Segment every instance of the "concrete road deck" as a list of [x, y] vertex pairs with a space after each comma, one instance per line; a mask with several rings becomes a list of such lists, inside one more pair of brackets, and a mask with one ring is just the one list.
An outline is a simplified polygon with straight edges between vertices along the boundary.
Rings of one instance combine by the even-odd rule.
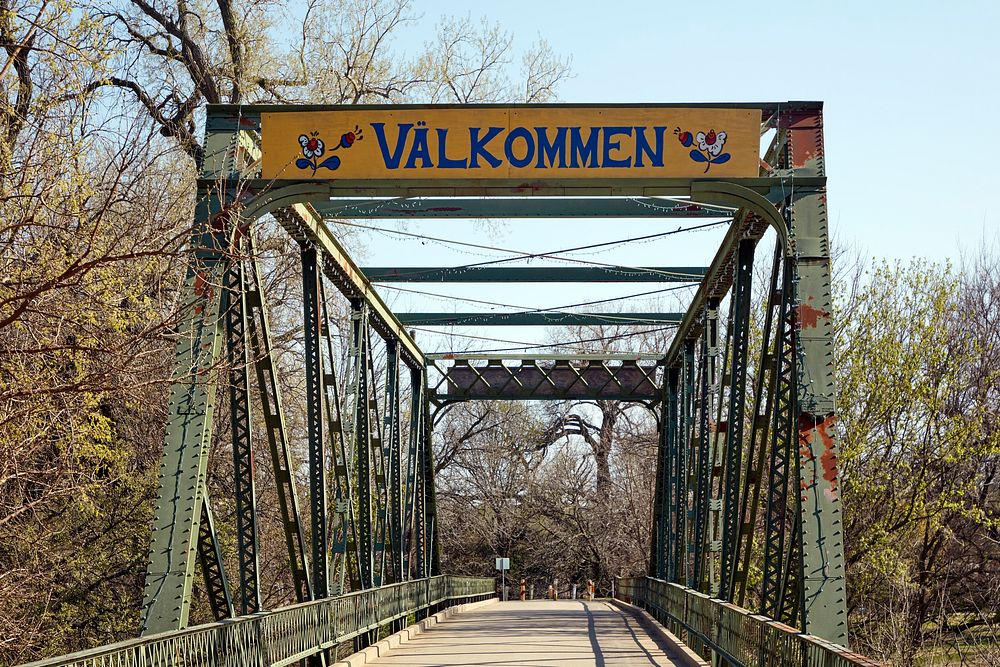
[[414, 667], [421, 666], [572, 667], [650, 666], [685, 665], [670, 646], [650, 636], [636, 618], [605, 602], [546, 601], [516, 601], [492, 604], [462, 613], [424, 632], [370, 664]]

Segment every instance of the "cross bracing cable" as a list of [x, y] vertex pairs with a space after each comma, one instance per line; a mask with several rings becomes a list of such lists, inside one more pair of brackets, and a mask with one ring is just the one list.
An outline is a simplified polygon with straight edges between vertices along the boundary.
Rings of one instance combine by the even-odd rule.
[[[387, 234], [391, 234], [442, 243], [508, 253], [516, 256], [467, 264], [449, 268], [457, 270], [491, 265], [527, 259], [544, 258], [560, 261], [605, 267], [657, 273], [672, 276], [687, 276], [700, 280], [700, 275], [638, 267], [634, 267], [559, 256], [565, 253], [643, 241], [730, 224], [731, 220], [724, 220], [642, 236], [543, 252], [534, 253], [488, 245], [472, 243], [367, 225], [342, 221], [336, 222], [343, 225]], [[401, 274], [401, 277], [414, 277], [441, 270], [435, 268], [426, 270]]]
[[440, 336], [465, 338], [465, 339], [485, 341], [487, 342], [517, 344], [525, 346], [532, 346], [536, 343], [523, 341], [513, 340], [468, 334], [462, 334], [453, 332], [443, 333], [440, 331], [417, 326], [409, 327], [412, 331], [419, 331], [429, 333]]
[[[731, 219], [727, 219], [678, 229], [635, 237], [591, 244], [552, 251], [544, 254], [560, 254], [608, 247], [652, 240], [663, 237], [681, 233], [697, 231], [731, 223]], [[447, 244], [508, 253], [524, 256], [535, 254], [511, 249], [420, 234], [344, 221], [338, 221], [338, 224], [362, 229], [432, 241]]]
[[[532, 344], [515, 347], [486, 349], [482, 350], [473, 350], [470, 352], [483, 353], [517, 352], [523, 350], [537, 349], [555, 347], [573, 347], [583, 343], [598, 342], [602, 342], [620, 339], [676, 329], [679, 325], [667, 325], [669, 326], [660, 327], [639, 332], [629, 332], [621, 334], [560, 342], [556, 343]], [[454, 353], [456, 351], [447, 351], [443, 352], [434, 352], [429, 354], [437, 355]], [[418, 329], [424, 331], [430, 331], [425, 329]]]
[[519, 309], [519, 312], [528, 313], [554, 312], [563, 311], [567, 309], [608, 303], [668, 292], [697, 287], [697, 283], [692, 283], [633, 294], [596, 300], [543, 308], [532, 308], [527, 306], [476, 299], [468, 297], [454, 296], [420, 290], [389, 285], [380, 285], [380, 287], [398, 291], [436, 298], [448, 301], [459, 301], [477, 304]]

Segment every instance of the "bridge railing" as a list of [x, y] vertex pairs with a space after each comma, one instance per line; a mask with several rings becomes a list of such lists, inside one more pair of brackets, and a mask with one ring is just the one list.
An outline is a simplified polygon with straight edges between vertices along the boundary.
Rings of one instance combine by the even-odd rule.
[[683, 641], [703, 655], [706, 648], [717, 654], [725, 663], [738, 667], [879, 667], [879, 663], [815, 636], [804, 634], [791, 627], [740, 607], [677, 584], [647, 577], [643, 578], [623, 578], [616, 581], [615, 597], [646, 610]]
[[445, 575], [393, 584], [226, 621], [129, 640], [68, 655], [31, 663], [23, 667], [61, 666], [84, 667], [277, 667], [291, 664], [398, 619], [438, 605], [459, 604], [488, 598], [494, 596], [494, 580], [449, 576]]

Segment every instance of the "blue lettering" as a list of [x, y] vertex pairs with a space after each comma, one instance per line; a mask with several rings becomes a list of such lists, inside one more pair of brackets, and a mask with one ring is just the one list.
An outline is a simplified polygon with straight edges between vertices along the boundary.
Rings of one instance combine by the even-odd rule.
[[[548, 166], [556, 167], [556, 158], [558, 155], [558, 168], [565, 168], [566, 142], [567, 127], [557, 127], [554, 142], [550, 143], [547, 134], [547, 128], [541, 127], [536, 127], [538, 153], [536, 168], [545, 168]], [[544, 162], [548, 159], [548, 165]]]
[[651, 149], [645, 134], [646, 127], [635, 127], [636, 147], [635, 167], [639, 168], [644, 167], [643, 158], [644, 154], [649, 157], [651, 162], [650, 166], [655, 167], [663, 167], [663, 155], [664, 133], [667, 128], [662, 126], [653, 126], [655, 141], [655, 149]]
[[460, 160], [447, 157], [446, 150], [447, 134], [448, 130], [445, 128], [438, 128], [436, 131], [438, 139], [438, 155], [439, 153], [438, 164], [438, 168], [452, 168], [465, 169], [467, 166], [467, 159], [464, 158]]
[[481, 156], [491, 167], [496, 168], [501, 164], [501, 160], [497, 158], [486, 149], [486, 145], [493, 139], [502, 132], [504, 128], [500, 127], [489, 127], [484, 137], [480, 139], [479, 135], [481, 128], [474, 127], [470, 129], [470, 140], [471, 146], [470, 151], [469, 168], [479, 168], [479, 157]]
[[604, 127], [603, 155], [602, 168], [615, 167], [631, 167], [632, 160], [631, 155], [625, 159], [615, 159], [611, 157], [612, 150], [621, 151], [621, 142], [611, 140], [617, 136], [631, 136], [633, 127]]
[[387, 169], [397, 169], [399, 164], [406, 141], [409, 130], [414, 126], [410, 123], [402, 124], [398, 124], [399, 132], [397, 136], [397, 142], [390, 157], [384, 130], [385, 123], [370, 123], [375, 133], [384, 163]]
[[407, 161], [404, 168], [409, 169], [415, 168], [418, 159], [423, 162], [422, 167], [434, 167], [430, 157], [430, 152], [427, 139], [428, 129], [425, 127], [418, 127], [414, 132], [414, 141]]
[[590, 127], [590, 133], [585, 143], [582, 138], [580, 127], [572, 127], [570, 131], [570, 168], [579, 168], [582, 162], [584, 167], [597, 168], [598, 144], [599, 128], [595, 127]]
[[[534, 139], [529, 131], [523, 127], [518, 127], [511, 130], [506, 138], [504, 145], [505, 156], [510, 164], [515, 167], [520, 168], [528, 166], [534, 157], [535, 147]], [[516, 157], [513, 147], [514, 141], [519, 138], [524, 140], [526, 149], [524, 158], [520, 158]]]

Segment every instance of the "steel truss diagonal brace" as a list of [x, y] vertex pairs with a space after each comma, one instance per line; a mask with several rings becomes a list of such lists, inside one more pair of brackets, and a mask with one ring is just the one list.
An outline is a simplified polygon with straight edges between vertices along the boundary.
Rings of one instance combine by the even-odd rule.
[[218, 537], [215, 528], [207, 490], [202, 488], [203, 498], [198, 541], [198, 556], [210, 605], [215, 619], [220, 620], [235, 616], [233, 602]]
[[248, 283], [246, 294], [248, 333], [260, 397], [264, 424], [268, 440], [277, 489], [278, 501], [289, 557], [289, 563], [297, 601], [304, 602], [312, 598], [305, 533], [301, 521], [296, 488], [293, 478], [295, 467], [288, 440], [281, 393], [275, 369], [268, 316], [254, 242], [252, 234], [249, 239]]
[[195, 211], [194, 260], [185, 283], [184, 318], [179, 328], [174, 375], [170, 399], [145, 583], [141, 634], [146, 635], [179, 629], [186, 626], [190, 608], [198, 532], [204, 499], [203, 494], [216, 392], [216, 365], [222, 340], [220, 314], [221, 288], [226, 265], [223, 253], [228, 246], [224, 234], [214, 229], [226, 229], [228, 217], [216, 196], [201, 196]]

